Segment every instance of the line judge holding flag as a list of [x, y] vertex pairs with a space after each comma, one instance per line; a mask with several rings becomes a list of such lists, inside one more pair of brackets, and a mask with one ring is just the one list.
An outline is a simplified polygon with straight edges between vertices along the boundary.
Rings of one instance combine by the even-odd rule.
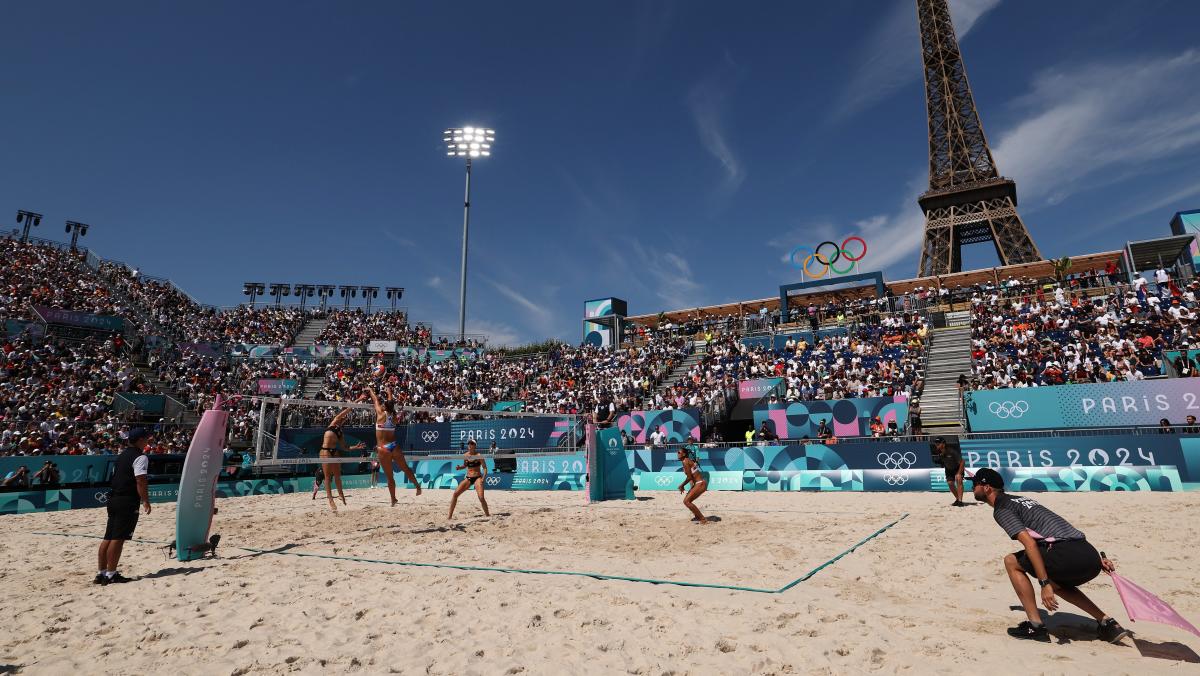
[[1041, 620], [1033, 587], [1028, 576], [1033, 575], [1040, 585], [1042, 601], [1048, 612], [1058, 610], [1057, 594], [1096, 619], [1098, 638], [1115, 643], [1129, 634], [1114, 618], [1107, 615], [1077, 587], [1097, 577], [1101, 571], [1114, 572], [1116, 566], [1092, 546], [1083, 534], [1064, 519], [1030, 498], [1006, 493], [1002, 476], [993, 469], [984, 467], [975, 471], [973, 479], [973, 493], [976, 500], [993, 506], [993, 518], [1009, 536], [1023, 545], [1025, 550], [1004, 556], [1005, 569], [1028, 619], [1007, 630], [1009, 636], [1046, 642], [1050, 640], [1049, 632]]

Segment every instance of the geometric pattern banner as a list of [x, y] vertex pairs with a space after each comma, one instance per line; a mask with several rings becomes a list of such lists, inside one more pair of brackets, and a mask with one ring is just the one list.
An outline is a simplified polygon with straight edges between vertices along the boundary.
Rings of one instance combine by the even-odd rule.
[[795, 402], [763, 403], [756, 406], [753, 414], [754, 426], [757, 431], [765, 421], [781, 439], [798, 440], [805, 438], [816, 438], [819, 424], [823, 419], [834, 436], [843, 437], [871, 436], [870, 425], [872, 418], [878, 416], [887, 430], [890, 422], [895, 422], [898, 430], [903, 431], [908, 421], [909, 406], [905, 395], [896, 395], [892, 397], [882, 397], [834, 400], [820, 400]]
[[637, 411], [619, 415], [616, 423], [620, 430], [631, 435], [636, 443], [643, 444], [649, 441], [648, 437], [656, 429], [661, 430], [666, 438], [664, 443], [685, 443], [690, 438], [700, 439], [700, 409], [691, 408], [682, 409]]

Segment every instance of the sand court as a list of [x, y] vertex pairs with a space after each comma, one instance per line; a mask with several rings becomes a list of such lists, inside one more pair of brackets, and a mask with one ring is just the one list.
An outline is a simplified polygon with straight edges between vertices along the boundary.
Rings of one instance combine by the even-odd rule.
[[[96, 540], [33, 534], [43, 532], [95, 535], [102, 532], [103, 511], [86, 510], [5, 517], [7, 537], [0, 547], [0, 583], [7, 593], [0, 603], [12, 625], [0, 640], [0, 663], [34, 673], [105, 669], [231, 674], [327, 671], [373, 673], [817, 673], [947, 673], [964, 668], [981, 654], [1007, 660], [1037, 660], [1050, 673], [1163, 673], [1194, 668], [1200, 641], [1168, 627], [1136, 622], [1137, 640], [1116, 646], [1092, 640], [1081, 614], [1066, 606], [1047, 620], [1057, 638], [1051, 645], [1010, 641], [1002, 632], [1021, 618], [999, 560], [1014, 549], [982, 506], [953, 509], [941, 494], [824, 494], [714, 493], [701, 500], [705, 512], [722, 520], [709, 526], [693, 525], [675, 494], [658, 493], [650, 500], [587, 505], [573, 492], [488, 492], [493, 518], [484, 519], [472, 494], [463, 495], [455, 522], [445, 521], [449, 491], [401, 492], [401, 505], [389, 508], [385, 490], [363, 489], [348, 493], [349, 505], [334, 517], [322, 500], [299, 494], [222, 499], [213, 531], [223, 535], [221, 558], [179, 564], [150, 543], [129, 543], [122, 570], [137, 581], [122, 586], [92, 587]], [[1200, 579], [1193, 550], [1175, 544], [1195, 540], [1200, 531], [1193, 518], [1200, 496], [1188, 494], [1042, 494], [1038, 499], [1070, 519], [1116, 559], [1125, 574], [1158, 593], [1187, 617], [1200, 619]], [[567, 571], [778, 590], [867, 538], [864, 544], [781, 594], [591, 578], [399, 565], [374, 561]], [[158, 542], [173, 538], [174, 505], [158, 505], [139, 527], [138, 538]], [[1123, 622], [1125, 617], [1110, 583], [1098, 579], [1085, 590]]]

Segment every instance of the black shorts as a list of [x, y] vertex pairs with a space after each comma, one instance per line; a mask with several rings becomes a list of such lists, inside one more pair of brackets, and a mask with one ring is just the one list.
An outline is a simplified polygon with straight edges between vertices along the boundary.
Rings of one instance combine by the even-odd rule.
[[943, 458], [946, 479], [948, 483], [952, 483], [956, 481], [958, 473], [963, 466], [963, 460], [961, 456], [945, 454]]
[[468, 487], [474, 487], [477, 481], [481, 479], [481, 476], [465, 476], [465, 480], [469, 482]]
[[136, 497], [110, 497], [107, 504], [108, 517], [106, 529], [103, 540], [128, 540], [132, 538], [139, 518], [139, 509], [140, 500]]
[[[1086, 540], [1070, 540], [1050, 543], [1038, 541], [1038, 545], [1049, 579], [1060, 586], [1071, 588], [1087, 583], [1097, 577], [1102, 570], [1100, 553]], [[1025, 550], [1015, 553], [1018, 562], [1026, 574], [1037, 576]]]

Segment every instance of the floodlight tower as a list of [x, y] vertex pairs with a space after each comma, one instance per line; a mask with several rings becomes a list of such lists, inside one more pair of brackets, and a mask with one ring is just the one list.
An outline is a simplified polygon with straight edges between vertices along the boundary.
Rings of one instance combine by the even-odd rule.
[[[40, 226], [41, 214], [23, 210], [18, 210], [16, 219], [18, 224], [23, 224], [23, 229], [21, 242], [25, 244], [28, 240], [31, 227]], [[468, 161], [468, 182], [469, 180], [469, 159]]]
[[73, 252], [77, 250], [77, 243], [80, 236], [86, 236], [87, 232], [90, 227], [88, 224], [72, 221], [66, 221], [66, 232], [72, 234], [71, 243], [71, 251]]
[[491, 146], [494, 141], [494, 130], [480, 127], [446, 128], [443, 139], [446, 147], [447, 157], [464, 159], [466, 171], [460, 288], [459, 339], [465, 340], [465, 321], [468, 238], [472, 160], [490, 156]]

